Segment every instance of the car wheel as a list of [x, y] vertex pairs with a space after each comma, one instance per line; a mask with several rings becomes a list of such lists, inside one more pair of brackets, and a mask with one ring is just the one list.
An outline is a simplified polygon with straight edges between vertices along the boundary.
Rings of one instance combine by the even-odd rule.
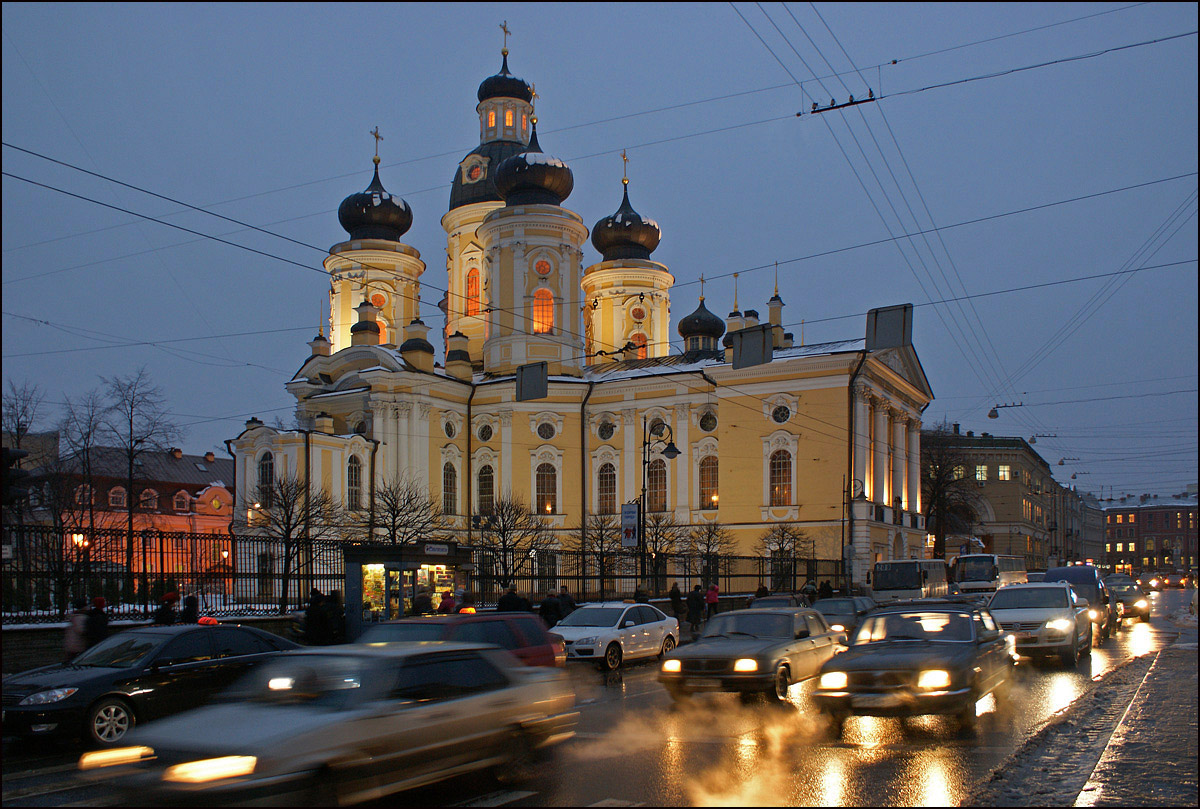
[[784, 664], [780, 664], [776, 670], [773, 682], [773, 688], [771, 692], [768, 692], [768, 697], [777, 704], [786, 703], [788, 699], [788, 690], [791, 684], [789, 667]]
[[606, 648], [602, 666], [602, 668], [608, 671], [614, 671], [620, 668], [622, 662], [623, 654], [619, 643], [613, 642]]
[[96, 703], [88, 713], [87, 732], [91, 741], [100, 745], [109, 746], [119, 743], [136, 724], [136, 718], [130, 705], [120, 698], [105, 698]]
[[826, 715], [830, 725], [830, 731], [833, 736], [840, 739], [843, 734], [845, 722], [848, 718], [848, 714], [841, 712], [834, 712]]
[[977, 725], [976, 700], [972, 698], [956, 715], [960, 728], [965, 731], [973, 731]]
[[1060, 659], [1064, 667], [1073, 668], [1078, 665], [1080, 657], [1080, 653], [1077, 639], [1073, 639], [1070, 648], [1060, 651]]
[[332, 774], [327, 766], [325, 766], [313, 773], [309, 786], [305, 794], [305, 804], [309, 806], [337, 806], [339, 802], [337, 793]]
[[660, 659], [675, 648], [676, 644], [675, 640], [671, 635], [667, 635], [663, 642], [661, 650], [658, 656]]
[[539, 766], [543, 760], [543, 756], [538, 752], [534, 739], [527, 733], [519, 731], [514, 731], [510, 740], [506, 747], [510, 751], [508, 760], [505, 765], [496, 771], [497, 778], [501, 783], [508, 784], [520, 783], [535, 780], [538, 775]]

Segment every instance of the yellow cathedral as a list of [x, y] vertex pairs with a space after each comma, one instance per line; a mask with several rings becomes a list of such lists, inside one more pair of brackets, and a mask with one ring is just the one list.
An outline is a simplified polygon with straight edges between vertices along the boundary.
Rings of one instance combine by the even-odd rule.
[[[571, 169], [539, 145], [531, 85], [509, 73], [507, 48], [501, 69], [477, 88], [480, 143], [455, 168], [448, 209], [440, 219], [447, 237], [444, 285], [444, 363], [438, 363], [419, 309], [425, 264], [418, 250], [402, 241], [414, 218], [408, 203], [384, 190], [376, 154], [374, 177], [365, 191], [347, 196], [337, 212], [348, 239], [332, 246], [324, 263], [330, 279], [328, 327], [309, 343], [310, 355], [285, 387], [296, 399], [296, 429], [276, 429], [253, 418], [229, 445], [236, 459], [237, 512], [248, 515], [269, 476], [302, 475], [350, 508], [362, 509], [382, 482], [406, 477], [424, 485], [445, 513], [446, 538], [469, 546], [498, 498], [519, 499], [541, 517], [563, 548], [588, 515], [614, 514], [645, 493], [646, 513], [668, 515], [686, 531], [717, 523], [730, 533], [736, 555], [761, 554], [760, 537], [783, 523], [807, 535], [821, 559], [844, 559], [859, 583], [874, 560], [923, 556], [926, 539], [920, 499], [920, 426], [932, 393], [911, 343], [870, 349], [868, 337], [800, 346], [784, 331], [779, 290], [767, 303], [767, 320], [735, 301], [724, 320], [710, 312], [701, 293], [699, 307], [677, 323], [684, 351], [671, 352], [670, 293], [675, 276], [652, 256], [662, 236], [658, 223], [634, 210], [626, 177], [620, 206], [589, 229], [580, 215], [564, 206], [574, 186]], [[546, 397], [519, 401], [516, 382], [518, 367], [547, 363]], [[734, 367], [739, 333], [764, 343], [767, 363]]]

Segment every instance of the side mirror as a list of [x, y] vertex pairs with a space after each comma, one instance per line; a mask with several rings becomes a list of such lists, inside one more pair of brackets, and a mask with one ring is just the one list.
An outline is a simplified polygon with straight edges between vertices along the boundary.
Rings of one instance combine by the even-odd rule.
[[622, 628], [627, 628], [631, 627], [635, 625], [635, 622], [632, 620], [627, 620], [623, 623]]
[[1087, 598], [1079, 597], [1076, 603], [1076, 607], [1080, 609], [1086, 609], [1090, 607], [1090, 603]]
[[809, 630], [806, 626], [805, 628], [796, 629], [795, 636], [796, 639], [804, 639], [810, 636]]

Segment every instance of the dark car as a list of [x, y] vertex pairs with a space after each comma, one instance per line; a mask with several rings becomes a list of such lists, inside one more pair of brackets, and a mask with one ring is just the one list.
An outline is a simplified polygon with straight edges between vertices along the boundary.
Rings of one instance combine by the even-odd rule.
[[1188, 581], [1187, 575], [1181, 571], [1168, 572], [1163, 578], [1163, 589], [1171, 588], [1182, 589], [1186, 588]]
[[747, 606], [751, 608], [801, 608], [810, 606], [808, 600], [803, 594], [772, 594], [753, 598]]
[[1149, 600], [1143, 590], [1131, 581], [1106, 581], [1110, 590], [1118, 602], [1120, 617], [1125, 618], [1135, 617], [1144, 622], [1149, 621], [1151, 608]]
[[561, 637], [549, 632], [539, 617], [531, 613], [515, 612], [497, 612], [493, 613], [464, 613], [439, 616], [421, 616], [374, 624], [357, 639], [357, 643], [385, 643], [427, 641], [449, 641], [491, 644], [505, 649], [527, 665], [536, 666], [564, 667], [566, 662], [565, 645]]
[[822, 616], [813, 610], [789, 608], [740, 610], [719, 614], [709, 620], [701, 637], [692, 644], [677, 648], [666, 655], [660, 668], [659, 679], [675, 700], [685, 699], [693, 693], [718, 691], [737, 692], [749, 701], [763, 695], [777, 702], [786, 701], [790, 685], [814, 677], [822, 664], [844, 648], [845, 634], [832, 630]]
[[1049, 569], [1046, 573], [1044, 582], [1065, 581], [1070, 584], [1079, 596], [1088, 600], [1090, 607], [1090, 615], [1097, 634], [1097, 645], [1102, 645], [1119, 627], [1119, 614], [1116, 600], [1096, 568], [1091, 565], [1073, 565]]
[[852, 638], [850, 648], [823, 665], [813, 698], [820, 711], [831, 717], [837, 730], [850, 715], [901, 716], [953, 713], [964, 727], [973, 727], [976, 720], [976, 702], [987, 694], [1006, 689], [1015, 664], [1010, 640], [987, 609], [962, 602], [927, 599], [918, 604], [900, 604], [879, 609], [866, 617]]
[[1153, 571], [1145, 571], [1137, 577], [1136, 583], [1149, 591], [1159, 591], [1163, 589], [1164, 585], [1165, 574]]
[[813, 608], [822, 614], [835, 631], [843, 631], [851, 635], [865, 615], [877, 606], [873, 600], [864, 596], [839, 597], [820, 599], [813, 604]]
[[3, 725], [5, 734], [39, 736], [83, 734], [91, 742], [102, 745], [116, 745], [136, 724], [199, 706], [258, 664], [277, 656], [280, 652], [299, 648], [296, 643], [252, 627], [229, 625], [186, 625], [137, 628], [114, 634], [74, 658], [72, 663], [42, 667], [6, 677], [3, 681]]

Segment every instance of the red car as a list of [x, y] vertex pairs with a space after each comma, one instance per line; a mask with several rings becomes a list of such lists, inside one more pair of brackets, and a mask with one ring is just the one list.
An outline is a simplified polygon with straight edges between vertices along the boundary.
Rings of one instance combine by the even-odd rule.
[[506, 649], [525, 664], [531, 666], [565, 667], [566, 657], [565, 645], [562, 638], [549, 632], [539, 617], [528, 612], [482, 612], [471, 614], [458, 614], [415, 617], [373, 624], [355, 642], [361, 644], [431, 641], [449, 641], [491, 644]]

